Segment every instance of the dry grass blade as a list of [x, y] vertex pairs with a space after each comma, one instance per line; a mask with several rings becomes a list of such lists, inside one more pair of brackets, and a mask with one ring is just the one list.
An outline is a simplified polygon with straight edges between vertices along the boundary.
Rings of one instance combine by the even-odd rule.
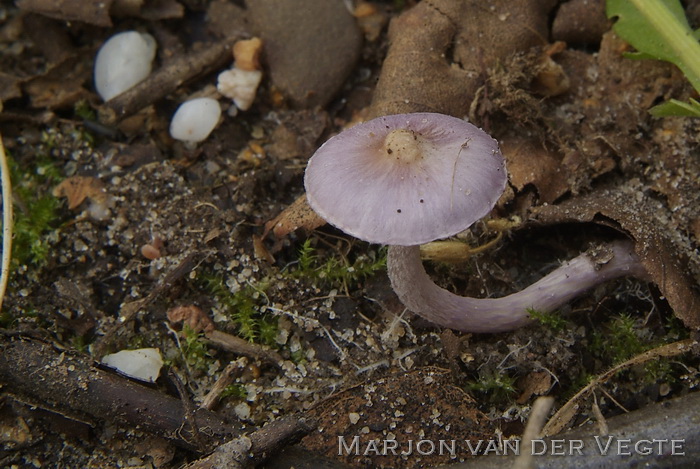
[[12, 207], [11, 183], [8, 164], [1, 136], [0, 137], [0, 171], [2, 190], [3, 224], [2, 261], [0, 279], [0, 311], [1, 311], [10, 272], [11, 251], [12, 245], [13, 212]]
[[655, 359], [676, 356], [688, 352], [697, 342], [692, 339], [686, 339], [649, 350], [613, 367], [609, 370], [595, 378], [558, 410], [552, 418], [548, 421], [543, 430], [544, 436], [553, 436], [565, 429], [581, 407], [583, 400], [587, 398], [596, 388], [609, 380], [620, 371], [635, 365], [642, 364]]
[[[532, 441], [539, 438], [546, 418], [554, 402], [554, 398], [547, 396], [545, 397], [539, 397], [533, 404], [531, 413], [522, 437], [522, 448], [532, 448]], [[535, 467], [532, 452], [526, 450], [519, 455], [511, 469], [529, 469]]]

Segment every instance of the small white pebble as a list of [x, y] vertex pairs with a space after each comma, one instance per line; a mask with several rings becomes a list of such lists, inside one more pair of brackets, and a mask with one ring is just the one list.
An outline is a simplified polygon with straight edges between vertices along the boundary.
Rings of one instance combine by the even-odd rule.
[[360, 419], [360, 415], [359, 414], [355, 412], [352, 412], [348, 414], [348, 418], [349, 418], [351, 424], [357, 424]]
[[247, 110], [251, 107], [254, 100], [258, 86], [262, 78], [262, 72], [258, 70], [242, 70], [235, 67], [219, 74], [217, 81], [217, 90], [223, 95], [233, 100], [237, 108], [243, 111]]
[[106, 101], [124, 92], [143, 80], [150, 74], [153, 60], [155, 57], [157, 45], [155, 40], [151, 35], [134, 31], [126, 31], [113, 36], [102, 45], [95, 59], [94, 74], [95, 87], [98, 94]]
[[242, 420], [248, 420], [250, 417], [251, 410], [249, 405], [244, 402], [235, 406], [234, 411], [237, 417]]
[[174, 139], [192, 143], [196, 143], [206, 139], [218, 123], [221, 115], [221, 108], [217, 100], [210, 98], [198, 98], [187, 101], [180, 105], [172, 119], [170, 127], [170, 134]]

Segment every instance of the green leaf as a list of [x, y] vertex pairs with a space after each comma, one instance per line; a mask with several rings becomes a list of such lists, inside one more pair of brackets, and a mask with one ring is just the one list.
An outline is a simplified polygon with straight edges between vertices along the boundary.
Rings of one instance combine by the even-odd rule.
[[661, 60], [670, 62], [678, 66], [696, 90], [700, 91], [700, 46], [694, 32], [689, 25], [682, 6], [679, 0], [607, 0], [607, 14], [609, 18], [617, 18], [614, 28], [615, 32], [640, 52]]
[[653, 116], [658, 117], [678, 116], [689, 117], [700, 117], [700, 103], [697, 101], [691, 98], [689, 104], [678, 100], [673, 99], [660, 105], [653, 107], [649, 111]]

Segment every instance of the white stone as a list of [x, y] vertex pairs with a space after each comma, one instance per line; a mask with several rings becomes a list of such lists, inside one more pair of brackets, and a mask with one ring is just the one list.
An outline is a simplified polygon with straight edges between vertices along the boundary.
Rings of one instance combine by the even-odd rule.
[[237, 417], [242, 420], [247, 420], [250, 418], [251, 412], [250, 406], [247, 403], [243, 402], [238, 404], [234, 407], [234, 411]]
[[218, 123], [221, 115], [221, 108], [217, 100], [210, 98], [197, 98], [185, 102], [180, 105], [172, 119], [170, 126], [170, 134], [174, 139], [192, 143], [200, 142], [207, 138]]
[[95, 60], [94, 73], [95, 88], [104, 101], [108, 100], [124, 92], [143, 80], [150, 74], [153, 61], [155, 57], [157, 45], [155, 40], [151, 35], [134, 31], [126, 31], [113, 36], [104, 43], [98, 52]]
[[112, 354], [107, 355], [103, 357], [102, 363], [110, 367], [114, 368], [121, 373], [130, 377], [149, 382], [155, 382], [159, 375], [163, 362], [159, 349], [153, 348], [145, 348], [133, 350], [125, 350]]
[[235, 67], [231, 69], [223, 72], [219, 74], [217, 82], [217, 90], [223, 95], [233, 100], [237, 108], [243, 111], [248, 110], [252, 105], [255, 98], [256, 92], [262, 78], [262, 72], [258, 70], [242, 70]]

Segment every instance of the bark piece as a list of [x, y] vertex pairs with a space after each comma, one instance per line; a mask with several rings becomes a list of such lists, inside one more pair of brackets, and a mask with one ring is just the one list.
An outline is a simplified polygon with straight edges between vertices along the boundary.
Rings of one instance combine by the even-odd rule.
[[700, 298], [690, 271], [688, 260], [679, 241], [672, 238], [673, 232], [663, 231], [654, 214], [659, 210], [650, 200], [640, 196], [641, 192], [637, 189], [618, 188], [609, 190], [599, 190], [588, 195], [571, 199], [558, 205], [550, 205], [536, 208], [533, 213], [534, 220], [547, 224], [553, 224], [575, 222], [592, 222], [612, 227], [632, 237], [636, 241], [635, 250], [653, 281], [657, 285], [676, 315], [688, 328], [700, 329]]
[[67, 0], [18, 0], [17, 5], [20, 9], [65, 21], [80, 21], [91, 24], [104, 27], [111, 27], [112, 23], [109, 12], [113, 0], [87, 0], [83, 1]]

